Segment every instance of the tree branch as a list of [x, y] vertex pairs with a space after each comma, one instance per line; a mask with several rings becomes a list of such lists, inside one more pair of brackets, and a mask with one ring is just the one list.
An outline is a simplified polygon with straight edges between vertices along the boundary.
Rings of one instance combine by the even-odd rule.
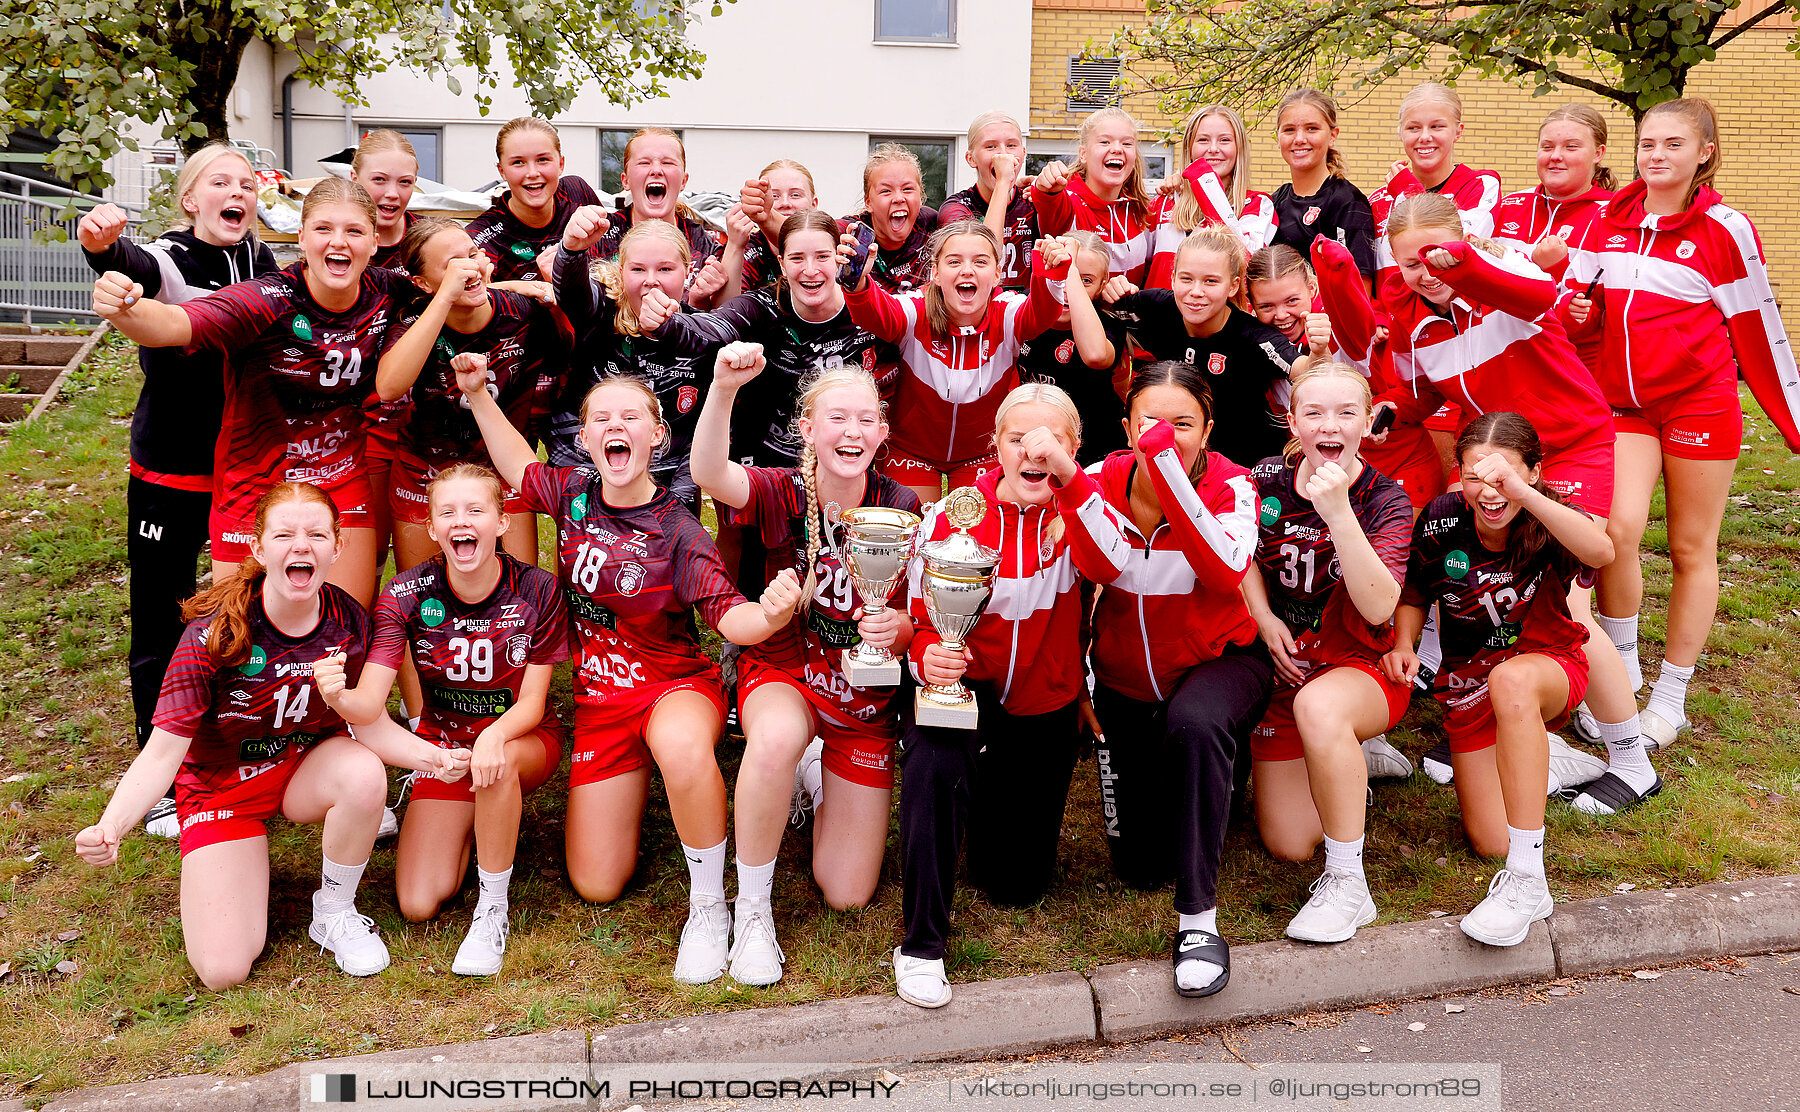
[[1760, 23], [1782, 13], [1791, 6], [1786, 2], [1778, 2], [1771, 5], [1735, 27], [1716, 40], [1707, 44], [1716, 50], [1724, 46], [1736, 37]]

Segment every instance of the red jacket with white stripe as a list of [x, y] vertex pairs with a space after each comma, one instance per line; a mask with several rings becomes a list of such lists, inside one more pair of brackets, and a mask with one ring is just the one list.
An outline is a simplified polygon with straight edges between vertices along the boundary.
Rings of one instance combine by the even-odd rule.
[[[1228, 193], [1210, 163], [1203, 157], [1194, 161], [1183, 173], [1199, 204], [1203, 218], [1200, 226], [1225, 225], [1239, 235], [1250, 254], [1272, 242], [1277, 226], [1277, 215], [1272, 198], [1267, 194], [1247, 190], [1240, 212], [1233, 215]], [[1193, 228], [1185, 232], [1170, 221], [1179, 198], [1171, 196], [1159, 199], [1154, 222], [1151, 263], [1145, 287], [1171, 288], [1175, 251]]]
[[1020, 346], [1055, 324], [1062, 310], [1059, 287], [1068, 270], [1066, 262], [1050, 277], [1033, 251], [1031, 284], [1028, 297], [996, 288], [985, 317], [979, 325], [954, 328], [948, 336], [934, 336], [927, 318], [924, 290], [894, 296], [872, 281], [845, 296], [853, 324], [898, 347], [902, 365], [891, 406], [893, 450], [943, 469], [988, 454], [999, 404], [1019, 382], [1016, 361]]
[[1043, 192], [1033, 186], [1028, 193], [1037, 213], [1040, 232], [1046, 236], [1059, 236], [1075, 230], [1092, 230], [1108, 245], [1112, 274], [1123, 274], [1142, 289], [1148, 271], [1158, 213], [1155, 207], [1143, 217], [1138, 216], [1127, 197], [1106, 203], [1094, 195], [1080, 176], [1070, 176], [1062, 190], [1052, 193]]
[[1115, 452], [1058, 490], [1057, 498], [1078, 558], [1104, 586], [1097, 605], [1090, 659], [1098, 681], [1139, 701], [1160, 702], [1168, 698], [1191, 668], [1219, 656], [1227, 646], [1250, 644], [1258, 633], [1238, 589], [1257, 545], [1256, 487], [1247, 470], [1211, 452], [1197, 487], [1186, 478], [1169, 424], [1159, 422], [1138, 437], [1165, 520], [1147, 538], [1136, 526], [1129, 512], [1134, 453]]
[[[1558, 202], [1544, 194], [1541, 187], [1509, 194], [1501, 199], [1493, 214], [1493, 238], [1526, 254], [1547, 236], [1555, 235], [1567, 244], [1572, 258], [1591, 223], [1604, 211], [1613, 193], [1596, 186], [1573, 198]], [[1549, 270], [1553, 278], [1561, 280], [1568, 265], [1567, 259]]]
[[[1447, 305], [1438, 308], [1402, 285], [1398, 294], [1384, 287], [1381, 303], [1391, 322], [1387, 341], [1398, 386], [1376, 398], [1396, 405], [1398, 420], [1420, 421], [1447, 400], [1463, 406], [1465, 420], [1490, 411], [1510, 410], [1524, 415], [1539, 433], [1547, 453], [1555, 453], [1596, 438], [1611, 439], [1611, 410], [1554, 311], [1557, 284], [1522, 255], [1510, 250], [1498, 260], [1466, 242], [1436, 244], [1460, 260], [1448, 269], [1429, 268], [1457, 293]], [[1340, 327], [1334, 302], [1354, 304], [1366, 297], [1359, 282], [1344, 281], [1342, 261], [1318, 274], [1335, 330]], [[1343, 252], [1343, 248], [1327, 242], [1314, 250]], [[1345, 312], [1346, 327], [1358, 314]]]
[[[1040, 715], [1067, 706], [1086, 690], [1080, 638], [1082, 571], [1089, 563], [1073, 550], [1068, 530], [1053, 540], [1051, 526], [1057, 519], [1056, 504], [1027, 505], [1001, 500], [996, 492], [1002, 471], [996, 467], [980, 475], [975, 485], [987, 501], [988, 513], [969, 532], [975, 541], [1001, 554], [987, 607], [965, 643], [973, 658], [964, 678], [991, 683], [1009, 714]], [[941, 640], [930, 620], [923, 593], [923, 557], [916, 552], [909, 567], [909, 606], [916, 630], [908, 652], [916, 679], [923, 682], [920, 670], [925, 648]], [[955, 530], [942, 514], [942, 502], [930, 506], [917, 534], [921, 545], [946, 538]]]
[[1434, 190], [1427, 190], [1407, 168], [1403, 168], [1382, 188], [1371, 195], [1370, 201], [1376, 225], [1377, 292], [1385, 295], [1387, 284], [1405, 287], [1387, 239], [1387, 223], [1394, 207], [1403, 197], [1428, 192], [1435, 192], [1452, 198], [1460, 211], [1464, 232], [1481, 237], [1491, 237], [1495, 226], [1494, 215], [1502, 195], [1501, 181], [1497, 172], [1490, 170], [1473, 170], [1459, 163], [1452, 170], [1448, 178]]
[[1621, 408], [1637, 408], [1742, 375], [1792, 451], [1800, 451], [1800, 373], [1770, 285], [1760, 238], [1748, 217], [1725, 205], [1716, 190], [1702, 186], [1690, 208], [1672, 216], [1655, 216], [1644, 209], [1645, 183], [1639, 179], [1622, 189], [1589, 227], [1580, 252], [1573, 254], [1568, 278], [1571, 294], [1602, 274], [1596, 308], [1584, 325], [1571, 324], [1575, 335], [1601, 333], [1604, 353], [1599, 375], [1608, 401]]

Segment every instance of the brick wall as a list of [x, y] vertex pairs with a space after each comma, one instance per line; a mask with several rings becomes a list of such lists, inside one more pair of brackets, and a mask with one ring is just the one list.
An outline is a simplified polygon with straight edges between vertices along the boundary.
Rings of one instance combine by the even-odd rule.
[[[1786, 50], [1792, 26], [1751, 28], [1722, 51], [1720, 61], [1698, 67], [1690, 76], [1687, 93], [1711, 100], [1721, 115], [1724, 162], [1715, 185], [1729, 203], [1749, 215], [1759, 229], [1789, 335], [1800, 341], [1800, 294], [1786, 296], [1800, 287], [1800, 172], [1788, 163], [1800, 145], [1800, 60]], [[1503, 81], [1468, 79], [1459, 82], [1466, 131], [1458, 146], [1459, 162], [1498, 171], [1508, 192], [1534, 185], [1537, 124], [1553, 107], [1579, 99], [1602, 110], [1612, 131], [1606, 162], [1623, 182], [1632, 178], [1633, 136], [1630, 116], [1612, 102], [1574, 89], [1534, 98], [1529, 90]], [[1091, 39], [1103, 41], [1115, 28], [1144, 22], [1142, 0], [1035, 0], [1030, 131], [1034, 142], [1072, 140], [1081, 117], [1065, 111], [1067, 59]], [[1421, 75], [1403, 75], [1375, 89], [1348, 94], [1340, 100], [1340, 149], [1346, 157], [1349, 177], [1368, 193], [1380, 186], [1391, 161], [1402, 154], [1394, 130], [1398, 102]], [[1287, 180], [1268, 121], [1246, 120], [1251, 132], [1255, 188], [1268, 191]], [[1180, 123], [1158, 112], [1154, 96], [1128, 96], [1125, 106], [1149, 130], [1160, 133]]]

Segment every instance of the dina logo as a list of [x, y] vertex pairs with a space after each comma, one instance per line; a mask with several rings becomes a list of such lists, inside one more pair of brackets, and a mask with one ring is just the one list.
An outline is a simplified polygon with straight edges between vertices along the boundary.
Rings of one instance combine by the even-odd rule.
[[420, 618], [428, 627], [435, 628], [442, 624], [447, 615], [446, 606], [441, 600], [433, 599], [427, 599], [420, 604]]
[[435, 346], [440, 356], [446, 360], [453, 359], [457, 353], [454, 347], [447, 338], [440, 336], [436, 341]]
[[247, 676], [254, 676], [260, 674], [265, 668], [267, 664], [267, 653], [261, 646], [253, 646], [249, 658], [240, 667], [241, 673]]
[[311, 342], [314, 338], [314, 333], [310, 320], [303, 314], [296, 314], [291, 325], [292, 332], [300, 339]]
[[522, 242], [516, 242], [510, 248], [510, 253], [522, 260], [528, 260], [535, 259], [537, 254], [529, 244]]
[[1444, 568], [1447, 575], [1455, 580], [1462, 580], [1467, 576], [1470, 569], [1470, 561], [1468, 555], [1460, 549], [1456, 549], [1447, 554], [1444, 561]]
[[1262, 525], [1267, 526], [1273, 525], [1280, 517], [1280, 501], [1274, 496], [1270, 496], [1263, 499], [1260, 504], [1260, 521]]
[[572, 521], [579, 522], [583, 520], [587, 513], [587, 506], [588, 500], [586, 492], [571, 498], [569, 513]]

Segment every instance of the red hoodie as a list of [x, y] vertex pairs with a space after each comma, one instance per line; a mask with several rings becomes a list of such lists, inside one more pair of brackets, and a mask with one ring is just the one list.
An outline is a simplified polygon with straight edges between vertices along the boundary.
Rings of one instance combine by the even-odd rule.
[[1059, 236], [1075, 230], [1091, 230], [1108, 244], [1111, 261], [1110, 274], [1124, 274], [1135, 285], [1144, 286], [1149, 266], [1158, 214], [1154, 208], [1140, 217], [1126, 196], [1111, 202], [1103, 202], [1093, 194], [1082, 177], [1072, 175], [1062, 190], [1047, 194], [1033, 186], [1028, 193], [1037, 213], [1040, 231], [1046, 236]]
[[1078, 558], [1104, 586], [1096, 608], [1091, 662], [1098, 681], [1129, 697], [1150, 703], [1166, 700], [1190, 668], [1218, 657], [1227, 646], [1254, 642], [1257, 630], [1238, 589], [1257, 545], [1256, 488], [1247, 470], [1210, 451], [1198, 487], [1189, 482], [1175, 447], [1172, 427], [1160, 421], [1138, 437], [1165, 520], [1146, 538], [1130, 518], [1130, 488], [1136, 457], [1131, 451], [1115, 452], [1058, 490], [1057, 500]]
[[[1001, 553], [988, 605], [965, 643], [973, 657], [964, 678], [992, 683], [1008, 713], [1024, 716], [1048, 713], [1071, 704], [1086, 688], [1080, 640], [1082, 576], [1094, 570], [1091, 562], [1072, 549], [1069, 535], [1052, 536], [1058, 513], [1055, 503], [1027, 505], [1001, 500], [996, 493], [1002, 471], [996, 468], [983, 473], [975, 484], [986, 500], [989, 512], [969, 531], [975, 541]], [[920, 669], [925, 648], [941, 639], [931, 623], [922, 592], [923, 556], [915, 555], [909, 568], [909, 605], [916, 629], [909, 651], [915, 678], [924, 683]], [[948, 537], [954, 530], [937, 502], [928, 509], [918, 534], [921, 545]]]
[[1596, 309], [1583, 324], [1569, 323], [1574, 336], [1601, 334], [1604, 353], [1597, 376], [1609, 402], [1621, 408], [1638, 408], [1723, 381], [1732, 382], [1739, 370], [1792, 451], [1800, 450], [1800, 374], [1770, 286], [1761, 241], [1749, 218], [1724, 204], [1716, 190], [1702, 185], [1689, 209], [1671, 216], [1656, 216], [1645, 211], [1646, 184], [1641, 179], [1624, 187], [1589, 226], [1578, 252], [1573, 252], [1568, 278], [1571, 295], [1601, 274]]

